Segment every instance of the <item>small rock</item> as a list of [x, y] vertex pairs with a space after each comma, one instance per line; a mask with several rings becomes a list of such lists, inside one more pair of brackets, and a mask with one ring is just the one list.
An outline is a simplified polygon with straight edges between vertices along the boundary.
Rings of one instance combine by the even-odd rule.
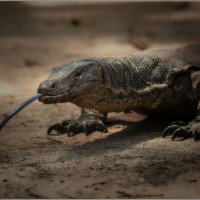
[[25, 59], [24, 64], [26, 67], [33, 67], [39, 64], [37, 61], [29, 59]]

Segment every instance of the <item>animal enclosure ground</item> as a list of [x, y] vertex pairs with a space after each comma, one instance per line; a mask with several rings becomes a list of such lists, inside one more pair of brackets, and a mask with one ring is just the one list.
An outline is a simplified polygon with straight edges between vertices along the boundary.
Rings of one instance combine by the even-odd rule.
[[[200, 142], [195, 142], [191, 139], [172, 142], [170, 138], [162, 139], [161, 133], [168, 123], [162, 119], [150, 119], [135, 113], [110, 113], [108, 123], [108, 133], [96, 132], [89, 136], [82, 134], [69, 138], [65, 135], [50, 137], [46, 134], [49, 125], [67, 119], [75, 119], [80, 113], [79, 109], [71, 103], [50, 105], [35, 102], [20, 113], [0, 132], [0, 198], [179, 198], [200, 198]], [[53, 67], [75, 60], [87, 57], [132, 54], [140, 50], [155, 47], [200, 41], [200, 3], [140, 3], [88, 5], [64, 5], [56, 7], [36, 6], [30, 6], [20, 3], [1, 3], [0, 3], [0, 117], [1, 119], [14, 107], [32, 95], [36, 93], [39, 83], [46, 79]]]

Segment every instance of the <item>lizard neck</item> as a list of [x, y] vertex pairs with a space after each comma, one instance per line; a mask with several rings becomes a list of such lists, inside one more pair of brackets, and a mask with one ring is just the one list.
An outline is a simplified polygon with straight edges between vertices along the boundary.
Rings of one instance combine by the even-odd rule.
[[123, 95], [121, 94], [126, 95], [130, 94], [135, 87], [140, 83], [138, 79], [137, 72], [137, 70], [133, 63], [129, 62], [128, 56], [122, 56], [118, 57], [108, 57], [95, 59], [95, 60], [99, 65], [101, 68], [103, 84], [106, 88], [108, 88], [112, 91], [113, 95], [119, 95], [117, 94]]

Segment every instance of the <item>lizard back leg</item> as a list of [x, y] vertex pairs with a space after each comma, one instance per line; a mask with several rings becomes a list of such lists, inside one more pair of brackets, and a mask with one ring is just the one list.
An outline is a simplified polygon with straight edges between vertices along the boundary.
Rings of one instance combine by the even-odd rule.
[[[82, 108], [81, 110], [81, 114], [79, 118], [74, 120], [63, 121], [62, 123], [58, 123], [51, 126], [49, 128], [47, 132], [50, 135], [57, 135], [67, 133], [69, 137], [82, 132], [85, 132], [86, 135], [88, 135], [95, 131], [107, 132], [107, 128], [105, 124], [103, 123], [106, 121], [107, 113], [103, 113], [98, 111], [94, 109], [90, 109]], [[54, 134], [51, 133], [54, 132]], [[55, 132], [56, 130], [56, 134]]]
[[200, 140], [200, 101], [197, 108], [197, 115], [194, 120], [190, 121], [192, 122], [186, 123], [182, 122], [174, 123], [166, 128], [163, 132], [162, 136], [164, 137], [170, 134], [172, 134], [172, 140], [176, 139], [176, 138], [180, 137], [184, 139], [188, 138], [193, 137], [195, 141]]
[[[183, 122], [181, 122], [175, 123], [167, 127], [163, 132], [162, 136], [164, 137], [167, 135], [172, 134], [172, 140], [176, 139], [176, 138], [180, 137], [184, 139], [188, 138], [193, 137], [195, 141], [200, 140], [200, 98], [200, 74], [199, 67], [194, 67], [192, 66], [187, 69], [191, 75], [192, 85], [193, 91], [195, 91], [196, 96], [198, 99], [196, 103], [197, 103], [197, 106], [194, 107], [196, 111], [196, 117], [191, 121], [187, 123]], [[189, 105], [185, 107], [188, 107], [191, 111], [192, 109], [190, 105]]]

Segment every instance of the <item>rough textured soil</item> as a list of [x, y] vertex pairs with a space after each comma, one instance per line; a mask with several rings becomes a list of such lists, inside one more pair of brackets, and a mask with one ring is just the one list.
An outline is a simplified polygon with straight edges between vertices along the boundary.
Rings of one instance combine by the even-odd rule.
[[[113, 113], [109, 114], [108, 128], [109, 132], [105, 134], [98, 132], [86, 137], [83, 133], [69, 139], [66, 135], [48, 137], [46, 133], [48, 126], [64, 119], [72, 119], [78, 117], [80, 109], [71, 104], [44, 105], [36, 101], [20, 113], [0, 132], [0, 198], [179, 198], [200, 198], [200, 142], [195, 142], [191, 139], [172, 142], [170, 138], [161, 139], [161, 133], [168, 123], [162, 119], [150, 119], [135, 113]], [[84, 57], [130, 54], [140, 50], [153, 47], [187, 43], [199, 41], [200, 37], [200, 3], [186, 4], [174, 3], [144, 3], [97, 5], [68, 5], [60, 7], [32, 7], [19, 3], [4, 3], [0, 2], [0, 11], [0, 119], [4, 117], [6, 113], [27, 98], [36, 93], [37, 88], [40, 82], [46, 79], [52, 67]]]

